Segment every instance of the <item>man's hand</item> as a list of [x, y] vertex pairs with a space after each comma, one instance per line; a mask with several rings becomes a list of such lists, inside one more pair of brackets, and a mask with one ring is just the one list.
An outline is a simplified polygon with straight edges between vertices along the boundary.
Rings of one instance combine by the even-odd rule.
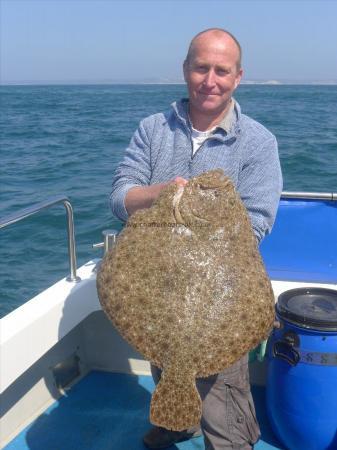
[[189, 181], [179, 176], [168, 182], [155, 184], [148, 186], [139, 186], [131, 188], [127, 193], [125, 200], [125, 206], [129, 215], [129, 216], [139, 209], [149, 208], [158, 197], [162, 190], [167, 186], [171, 184], [176, 184], [179, 186], [185, 186]]
[[188, 182], [189, 181], [183, 178], [178, 176], [179, 177], [176, 177], [172, 180], [167, 183], [167, 185], [170, 184], [174, 184], [174, 183], [178, 185], [179, 186], [185, 186]]

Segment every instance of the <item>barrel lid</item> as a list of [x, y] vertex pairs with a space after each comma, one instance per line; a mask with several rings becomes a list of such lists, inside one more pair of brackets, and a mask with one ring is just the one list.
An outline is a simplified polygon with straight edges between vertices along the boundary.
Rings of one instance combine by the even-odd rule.
[[285, 291], [279, 296], [276, 306], [276, 311], [280, 317], [301, 327], [324, 331], [337, 331], [337, 291], [331, 289], [304, 287]]

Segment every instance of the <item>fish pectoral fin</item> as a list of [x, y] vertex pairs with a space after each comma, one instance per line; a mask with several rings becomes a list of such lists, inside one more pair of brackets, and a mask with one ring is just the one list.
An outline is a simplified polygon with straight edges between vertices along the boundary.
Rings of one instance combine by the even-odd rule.
[[152, 396], [151, 403], [150, 420], [152, 424], [163, 427], [170, 430], [178, 431], [182, 431], [200, 424], [201, 412], [202, 404], [200, 396], [196, 388], [195, 377], [192, 375], [186, 376], [178, 370], [175, 372], [164, 370], [160, 380]]

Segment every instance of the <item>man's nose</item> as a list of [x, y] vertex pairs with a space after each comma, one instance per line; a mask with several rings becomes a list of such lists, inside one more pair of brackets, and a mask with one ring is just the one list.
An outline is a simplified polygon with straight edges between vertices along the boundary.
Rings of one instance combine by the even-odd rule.
[[204, 85], [208, 87], [212, 87], [215, 86], [216, 82], [215, 84], [216, 75], [213, 69], [210, 69], [205, 76], [203, 83]]

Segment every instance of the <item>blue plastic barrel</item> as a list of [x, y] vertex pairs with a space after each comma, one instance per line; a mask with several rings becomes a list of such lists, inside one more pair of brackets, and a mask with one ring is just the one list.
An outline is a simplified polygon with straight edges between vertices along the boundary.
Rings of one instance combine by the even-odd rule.
[[290, 450], [337, 450], [337, 291], [328, 289], [314, 288], [301, 288], [287, 291], [280, 295], [276, 307], [276, 315], [281, 327], [274, 330], [268, 342], [267, 355], [268, 366], [267, 379], [267, 411], [273, 430], [285, 447]]

